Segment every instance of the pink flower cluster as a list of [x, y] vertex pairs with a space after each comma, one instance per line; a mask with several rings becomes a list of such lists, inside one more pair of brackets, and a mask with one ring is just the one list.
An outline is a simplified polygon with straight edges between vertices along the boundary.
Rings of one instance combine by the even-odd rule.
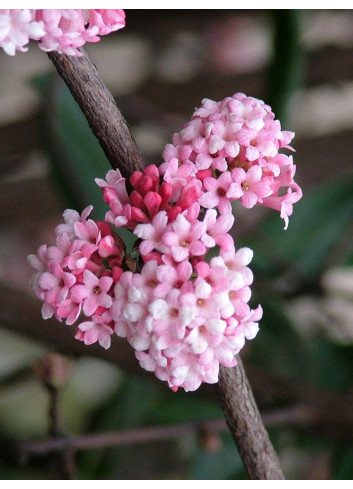
[[123, 271], [121, 267], [124, 254], [124, 245], [113, 233], [110, 226], [103, 222], [97, 222], [87, 218], [94, 207], [89, 206], [80, 215], [74, 210], [66, 210], [63, 215], [64, 223], [57, 226], [55, 230], [56, 242], [54, 246], [43, 245], [39, 247], [37, 254], [29, 255], [28, 260], [31, 266], [37, 271], [32, 278], [32, 285], [38, 297], [43, 301], [42, 312], [43, 319], [47, 319], [55, 315], [56, 319], [60, 321], [64, 320], [67, 325], [73, 325], [82, 314], [90, 320], [80, 323], [77, 332], [76, 337], [88, 345], [97, 342], [106, 349], [110, 346], [114, 326], [109, 311], [112, 301], [112, 293], [114, 285]]
[[16, 51], [24, 52], [28, 49], [27, 45], [30, 40], [38, 41], [38, 46], [45, 51], [55, 51], [69, 55], [82, 56], [78, 49], [87, 42], [98, 42], [101, 35], [106, 35], [125, 26], [125, 10], [114, 9], [0, 9], [0, 45], [8, 55], [15, 55]]
[[[255, 337], [262, 314], [261, 305], [254, 309], [249, 306], [253, 276], [248, 266], [253, 255], [249, 247], [236, 250], [231, 232], [234, 221], [230, 202], [240, 200], [247, 209], [258, 203], [271, 206], [279, 210], [287, 225], [292, 205], [302, 193], [292, 179], [295, 168], [290, 157], [278, 153], [279, 149], [288, 145], [294, 134], [282, 132], [269, 107], [256, 99], [237, 94], [218, 103], [205, 100], [192, 119], [164, 150], [164, 161], [160, 166], [150, 165], [143, 171], [135, 171], [129, 180], [132, 191], [128, 194], [125, 180], [118, 170], [110, 170], [104, 179], [95, 179], [103, 192], [103, 197], [109, 208], [103, 224], [87, 219], [91, 208], [87, 208], [81, 215], [69, 210], [64, 213], [65, 223], [56, 228], [57, 246], [41, 246], [36, 254], [28, 258], [37, 271], [33, 281], [33, 288], [44, 303], [42, 311], [43, 317], [55, 316], [71, 325], [83, 314], [86, 319], [77, 326], [76, 338], [90, 344], [97, 341], [105, 348], [109, 347], [112, 333], [126, 338], [143, 368], [154, 373], [174, 390], [181, 387], [188, 391], [196, 390], [202, 382], [217, 383], [220, 364], [229, 367], [236, 365], [236, 356], [247, 341]], [[128, 228], [135, 236], [135, 245], [129, 256], [115, 229]]]
[[228, 97], [219, 102], [204, 98], [201, 108], [196, 109], [190, 122], [186, 123], [181, 131], [173, 136], [173, 144], [166, 145], [162, 157], [168, 162], [176, 158], [178, 162], [178, 168], [171, 176], [169, 164], [161, 166], [168, 181], [184, 172], [189, 172], [189, 175], [198, 175], [202, 182], [202, 195], [199, 201], [200, 205], [206, 208], [217, 208], [221, 214], [231, 212], [231, 201], [239, 200], [246, 209], [258, 204], [278, 210], [285, 223], [285, 230], [288, 225], [288, 219], [293, 211], [293, 206], [302, 196], [302, 192], [298, 184], [293, 181], [296, 169], [292, 157], [279, 152], [283, 147], [292, 150], [289, 144], [294, 136], [294, 132], [282, 131], [280, 123], [275, 117], [270, 107], [260, 100], [237, 92], [232, 97]]

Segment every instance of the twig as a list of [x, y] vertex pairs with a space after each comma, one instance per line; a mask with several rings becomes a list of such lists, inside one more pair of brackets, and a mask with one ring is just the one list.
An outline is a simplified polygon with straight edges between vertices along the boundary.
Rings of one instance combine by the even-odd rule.
[[88, 450], [122, 445], [126, 446], [142, 443], [148, 443], [174, 439], [181, 437], [195, 431], [204, 432], [216, 432], [223, 431], [227, 428], [224, 419], [218, 419], [202, 423], [188, 423], [170, 426], [158, 426], [123, 430], [114, 432], [100, 433], [92, 435], [72, 437], [66, 437], [54, 438], [42, 441], [24, 442], [20, 443], [20, 451], [26, 458], [31, 455], [46, 455], [51, 452], [60, 451], [65, 450], [69, 448], [76, 451], [83, 450]]
[[123, 116], [118, 108], [112, 95], [102, 81], [96, 68], [81, 47], [82, 57], [70, 56], [63, 55], [53, 51], [48, 54], [59, 74], [65, 82], [85, 116], [94, 134], [98, 140], [111, 165], [114, 169], [119, 168], [123, 176], [128, 180], [133, 171], [143, 169], [146, 165], [144, 158], [133, 137]]
[[[138, 148], [127, 127], [126, 123], [116, 105], [112, 96], [100, 78], [96, 69], [82, 49], [83, 57], [70, 57], [56, 53], [49, 53], [49, 57], [53, 62], [59, 74], [63, 78], [86, 117], [92, 130], [98, 139], [113, 168], [119, 168], [122, 174], [128, 179], [133, 171], [144, 167], [144, 161]], [[229, 427], [237, 444], [250, 477], [257, 479], [283, 479], [278, 460], [262, 422], [244, 369], [240, 360], [238, 366], [233, 369], [221, 369], [218, 387], [218, 391]]]
[[[47, 391], [49, 399], [49, 407], [48, 411], [49, 419], [49, 428], [48, 430], [49, 436], [55, 438], [64, 436], [60, 425], [59, 406], [59, 400], [62, 389], [67, 383], [70, 367], [70, 362], [64, 357], [55, 353], [47, 355], [39, 364], [35, 366], [35, 371], [39, 379]], [[76, 470], [73, 451], [69, 448], [51, 456], [50, 463], [53, 468], [54, 473], [61, 479], [74, 479]], [[20, 451], [22, 459], [27, 459], [26, 453]]]
[[[70, 437], [64, 436], [58, 436], [42, 441], [22, 441], [18, 442], [18, 449], [24, 458], [27, 459], [31, 456], [46, 456], [53, 452], [65, 451], [69, 449], [73, 451], [93, 450], [119, 446], [136, 445], [142, 443], [151, 443], [176, 439], [192, 433], [207, 434], [217, 434], [228, 431], [228, 427], [224, 418], [211, 420], [202, 422], [193, 422], [167, 426], [159, 426], [143, 427], [136, 429], [129, 429], [103, 433], [97, 433], [93, 435], [79, 436]], [[313, 412], [304, 407], [299, 405], [292, 408], [271, 411], [264, 415], [264, 421], [271, 426], [276, 426], [309, 422]]]
[[280, 480], [284, 479], [277, 456], [264, 425], [253, 395], [250, 384], [239, 356], [237, 357], [238, 365], [232, 368], [221, 368], [217, 389], [217, 393], [222, 405], [230, 431], [237, 445], [245, 466], [251, 479], [260, 480]]

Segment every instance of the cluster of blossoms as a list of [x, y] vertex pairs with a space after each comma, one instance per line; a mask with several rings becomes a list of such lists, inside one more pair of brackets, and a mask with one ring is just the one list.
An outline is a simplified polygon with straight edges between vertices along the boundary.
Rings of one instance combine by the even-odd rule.
[[38, 41], [38, 47], [45, 51], [55, 51], [69, 55], [81, 56], [81, 53], [77, 50], [87, 42], [96, 42], [100, 40], [100, 36], [108, 34], [125, 26], [125, 10], [115, 9], [0, 9], [0, 46], [8, 55], [15, 55], [16, 51], [24, 52], [28, 49], [27, 45], [30, 40]]
[[[291, 158], [278, 152], [289, 145], [294, 133], [282, 131], [271, 110], [261, 101], [238, 93], [218, 103], [205, 99], [201, 108], [196, 110], [192, 119], [164, 150], [164, 162], [133, 173], [130, 179], [131, 192], [127, 192], [125, 180], [118, 170], [110, 170], [104, 179], [95, 179], [109, 208], [104, 221], [96, 223], [88, 218], [91, 206], [81, 214], [67, 209], [64, 214], [65, 223], [56, 227], [57, 246], [43, 246], [28, 259], [37, 271], [33, 280], [34, 289], [43, 302], [42, 315], [47, 318], [53, 315], [71, 325], [83, 315], [85, 320], [77, 326], [76, 338], [88, 344], [97, 342], [108, 349], [113, 333], [128, 340], [143, 368], [154, 373], [174, 390], [181, 387], [188, 391], [196, 390], [202, 382], [217, 383], [220, 364], [229, 367], [236, 365], [236, 357], [246, 341], [256, 336], [262, 313], [261, 305], [254, 309], [249, 306], [253, 276], [248, 266], [252, 258], [252, 251], [248, 248], [236, 249], [230, 232], [234, 222], [231, 201], [239, 200], [247, 209], [258, 203], [279, 210], [287, 225], [292, 206], [301, 196], [301, 189], [293, 180], [295, 169]], [[124, 244], [117, 234], [119, 228], [129, 229], [136, 237], [133, 251], [127, 255]]]
[[282, 148], [292, 149], [289, 145], [294, 136], [294, 132], [282, 131], [280, 123], [275, 117], [270, 107], [260, 100], [238, 93], [219, 102], [204, 98], [201, 108], [196, 109], [191, 119], [178, 134], [174, 134], [172, 144], [167, 144], [162, 157], [168, 162], [177, 157], [179, 169], [175, 167], [175, 174], [171, 173], [169, 164], [163, 166], [163, 172], [168, 180], [181, 174], [198, 175], [202, 182], [202, 195], [199, 201], [200, 205], [206, 208], [217, 208], [222, 215], [231, 211], [231, 202], [239, 199], [245, 208], [251, 208], [257, 204], [269, 207], [279, 211], [285, 222], [285, 230], [288, 225], [288, 217], [292, 214], [293, 206], [302, 196], [301, 188], [293, 180], [296, 168], [291, 157], [278, 151]]

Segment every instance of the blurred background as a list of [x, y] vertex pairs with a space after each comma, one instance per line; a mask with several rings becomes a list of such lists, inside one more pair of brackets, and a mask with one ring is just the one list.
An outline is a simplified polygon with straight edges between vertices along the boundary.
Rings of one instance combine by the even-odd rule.
[[[217, 101], [238, 91], [261, 99], [271, 105], [284, 130], [295, 131], [296, 180], [303, 188], [304, 196], [296, 206], [287, 231], [277, 213], [265, 208], [247, 210], [235, 205], [237, 246], [249, 246], [255, 251], [251, 267], [254, 273], [253, 305], [260, 303], [265, 311], [258, 336], [242, 350], [242, 357], [263, 417], [287, 479], [353, 479], [353, 115], [353, 10], [126, 10], [126, 28], [85, 48], [112, 92], [148, 162], [159, 164], [163, 147], [206, 97]], [[110, 166], [87, 124], [45, 53], [32, 44], [27, 53], [10, 57], [0, 52], [0, 479], [53, 479], [73, 477], [80, 479], [247, 479], [241, 460], [226, 427], [214, 386], [204, 386], [194, 393], [172, 392], [156, 378], [140, 369], [128, 344], [116, 338], [110, 350], [85, 346], [73, 339], [74, 329], [54, 321], [42, 321], [39, 302], [33, 295], [29, 285], [32, 270], [27, 263], [27, 255], [35, 252], [41, 243], [54, 243], [53, 231], [67, 206], [79, 210], [93, 202], [96, 218], [102, 218], [106, 210], [94, 177], [104, 177]], [[86, 439], [78, 453], [67, 451], [25, 456], [25, 443], [48, 439], [61, 433], [71, 437], [95, 435], [96, 444]], [[100, 435], [108, 431], [117, 435], [110, 446]]]

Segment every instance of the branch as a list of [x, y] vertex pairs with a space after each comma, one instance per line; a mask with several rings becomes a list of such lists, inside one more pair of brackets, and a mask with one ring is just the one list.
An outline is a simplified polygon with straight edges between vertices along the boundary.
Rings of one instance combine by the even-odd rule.
[[41, 441], [28, 441], [18, 442], [17, 450], [21, 453], [21, 458], [25, 460], [32, 455], [47, 455], [53, 452], [64, 451], [69, 448], [75, 451], [98, 449], [116, 446], [123, 446], [164, 441], [178, 438], [194, 432], [205, 433], [216, 433], [226, 430], [226, 425], [223, 419], [217, 419], [206, 422], [198, 423], [187, 423], [178, 425], [145, 427], [134, 429], [129, 429], [83, 436], [67, 437], [59, 437]]
[[[48, 54], [59, 74], [63, 78], [87, 119], [91, 128], [103, 149], [113, 168], [119, 168], [124, 177], [128, 180], [132, 172], [145, 166], [142, 156], [112, 96], [101, 80], [95, 67], [82, 49], [83, 57], [71, 57], [55, 53]], [[229, 427], [239, 449], [245, 465], [251, 478], [260, 479], [283, 479], [278, 460], [263, 424], [254, 399], [251, 388], [241, 361], [238, 361], [238, 366], [232, 370], [221, 368], [218, 391]]]
[[275, 450], [272, 445], [263, 423], [253, 395], [252, 390], [239, 355], [237, 359], [238, 363], [234, 368], [227, 368], [221, 367], [218, 385], [216, 388], [230, 431], [237, 445], [245, 466], [251, 479], [258, 480], [280, 480], [284, 479]]
[[[92, 435], [78, 436], [55, 436], [46, 440], [38, 440], [34, 441], [26, 440], [18, 440], [15, 442], [16, 450], [20, 455], [22, 460], [26, 461], [30, 456], [46, 456], [52, 453], [59, 452], [64, 452], [68, 450], [76, 451], [93, 450], [119, 446], [125, 446], [166, 441], [183, 437], [191, 433], [198, 433], [207, 450], [207, 435], [218, 435], [229, 430], [224, 418], [210, 420], [199, 422], [194, 422], [165, 426], [154, 426], [97, 433]], [[266, 423], [272, 426], [279, 426], [289, 423], [302, 423], [307, 421], [312, 415], [311, 411], [304, 407], [296, 406], [294, 408], [275, 410], [264, 415], [264, 419]]]
[[112, 95], [102, 81], [96, 68], [82, 48], [83, 57], [61, 55], [54, 51], [47, 54], [63, 79], [85, 116], [94, 134], [98, 140], [113, 169], [118, 168], [129, 184], [129, 176], [136, 170], [143, 170], [146, 165], [144, 158], [133, 137], [123, 116], [118, 108]]

